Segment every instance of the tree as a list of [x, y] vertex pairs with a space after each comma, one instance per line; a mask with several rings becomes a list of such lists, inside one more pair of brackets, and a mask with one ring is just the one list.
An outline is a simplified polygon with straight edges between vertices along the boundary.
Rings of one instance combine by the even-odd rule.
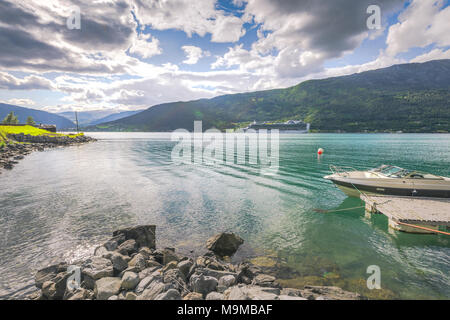
[[32, 116], [28, 116], [26, 120], [26, 124], [29, 125], [34, 125], [36, 124]]
[[4, 124], [18, 124], [19, 122], [18, 118], [14, 114], [13, 112], [10, 112], [4, 119], [2, 122]]

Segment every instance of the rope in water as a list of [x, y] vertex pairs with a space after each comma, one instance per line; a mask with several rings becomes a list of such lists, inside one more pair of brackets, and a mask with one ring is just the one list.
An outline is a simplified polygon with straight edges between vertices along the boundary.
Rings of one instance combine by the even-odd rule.
[[446, 235], [450, 235], [450, 233], [449, 233], [442, 231], [429, 228], [424, 227], [411, 224], [401, 222], [397, 221], [396, 222], [396, 223], [407, 226], [411, 227], [425, 230]]
[[315, 212], [324, 213], [329, 213], [333, 212], [346, 211], [354, 209], [364, 208], [366, 206], [360, 206], [356, 207], [347, 208], [332, 210], [328, 210], [314, 209]]

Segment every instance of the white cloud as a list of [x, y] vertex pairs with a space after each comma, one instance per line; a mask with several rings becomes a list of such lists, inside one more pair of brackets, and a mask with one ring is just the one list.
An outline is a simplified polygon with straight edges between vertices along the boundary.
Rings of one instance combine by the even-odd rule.
[[445, 2], [442, 0], [414, 0], [405, 11], [400, 14], [399, 18], [399, 22], [391, 26], [387, 38], [387, 47], [386, 52], [391, 55], [394, 56], [402, 52], [407, 52], [410, 48], [419, 47], [424, 47], [434, 43], [438, 46], [444, 47], [450, 45], [450, 34], [449, 30], [450, 12], [450, 7], [442, 8]]
[[32, 75], [27, 76], [21, 79], [14, 76], [8, 73], [0, 71], [0, 89], [15, 90], [26, 90], [43, 89], [47, 89], [52, 90], [54, 87], [51, 81], [43, 77]]
[[444, 59], [450, 59], [450, 49], [445, 50], [441, 49], [435, 49], [428, 52], [418, 56], [410, 60], [410, 62], [414, 62], [419, 63], [426, 62], [431, 60]]
[[209, 32], [212, 36], [212, 42], [237, 42], [245, 33], [243, 26], [244, 20], [216, 8], [216, 0], [173, 0], [169, 1], [159, 0], [134, 0], [134, 11], [138, 20], [142, 24], [149, 25], [153, 28], [159, 30], [177, 29], [184, 31], [190, 38], [194, 33], [203, 37]]
[[135, 54], [143, 58], [149, 58], [153, 56], [161, 54], [163, 50], [159, 46], [159, 40], [153, 37], [149, 34], [138, 34], [133, 41], [132, 45], [129, 50], [130, 53]]
[[0, 101], [3, 103], [20, 106], [31, 106], [35, 104], [35, 103], [33, 100], [25, 98], [13, 98], [6, 101]]
[[192, 65], [197, 63], [202, 56], [203, 58], [203, 52], [201, 48], [194, 46], [183, 46], [182, 48], [186, 55], [187, 59], [183, 61], [184, 64], [188, 64]]

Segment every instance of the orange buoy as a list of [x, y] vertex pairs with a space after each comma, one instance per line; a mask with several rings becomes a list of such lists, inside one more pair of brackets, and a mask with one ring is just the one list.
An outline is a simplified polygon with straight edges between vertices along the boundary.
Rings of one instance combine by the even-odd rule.
[[317, 152], [318, 155], [322, 155], [324, 151], [322, 148], [319, 148]]

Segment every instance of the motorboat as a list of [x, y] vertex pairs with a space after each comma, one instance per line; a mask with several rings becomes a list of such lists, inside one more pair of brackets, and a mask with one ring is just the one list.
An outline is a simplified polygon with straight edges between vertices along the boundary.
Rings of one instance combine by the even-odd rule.
[[390, 165], [381, 165], [380, 167], [364, 171], [355, 169], [351, 167], [341, 167], [330, 165], [331, 174], [323, 178], [330, 180], [340, 189], [349, 196], [356, 197], [360, 197], [361, 193], [370, 194], [423, 197], [450, 198], [450, 178], [417, 171], [410, 170]]

